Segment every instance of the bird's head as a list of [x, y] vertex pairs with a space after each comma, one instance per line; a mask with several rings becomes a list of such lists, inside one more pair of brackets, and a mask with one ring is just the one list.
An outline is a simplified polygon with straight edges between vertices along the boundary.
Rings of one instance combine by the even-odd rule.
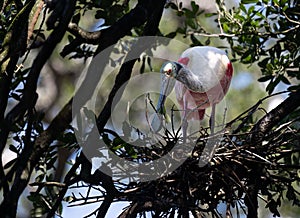
[[164, 63], [160, 70], [160, 72], [168, 77], [171, 77], [176, 79], [179, 71], [181, 70], [182, 66], [182, 65], [176, 62], [168, 62]]

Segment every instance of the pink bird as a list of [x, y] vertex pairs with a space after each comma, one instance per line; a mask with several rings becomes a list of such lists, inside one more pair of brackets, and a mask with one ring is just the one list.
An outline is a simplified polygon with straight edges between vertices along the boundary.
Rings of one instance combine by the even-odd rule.
[[187, 125], [187, 120], [193, 119], [202, 120], [204, 117], [205, 109], [211, 106], [212, 108], [212, 114], [210, 118], [210, 123], [211, 131], [214, 132], [214, 121], [215, 105], [221, 101], [227, 92], [230, 84], [233, 73], [233, 68], [229, 59], [224, 51], [214, 47], [206, 46], [197, 46], [185, 50], [177, 62], [167, 62], [161, 67], [162, 79], [162, 84], [160, 96], [157, 106], [157, 112], [162, 114], [166, 97], [171, 91], [174, 85], [177, 100], [182, 110], [182, 126], [184, 138], [185, 137]]

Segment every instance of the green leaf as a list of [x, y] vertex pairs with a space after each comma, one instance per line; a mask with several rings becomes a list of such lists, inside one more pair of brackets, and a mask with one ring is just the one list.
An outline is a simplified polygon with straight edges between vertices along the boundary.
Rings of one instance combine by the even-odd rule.
[[66, 198], [65, 196], [63, 200], [66, 202], [71, 203], [74, 199], [74, 197], [72, 196], [66, 196]]
[[74, 39], [75, 38], [71, 35], [67, 35], [69, 36], [67, 37], [69, 42], [73, 41]]
[[281, 81], [286, 84], [289, 85], [291, 84], [287, 78], [283, 75], [281, 75], [279, 76]]
[[80, 20], [81, 16], [80, 12], [78, 12], [73, 16], [72, 21], [72, 22], [78, 24]]
[[59, 139], [60, 141], [65, 143], [68, 144], [76, 143], [77, 142], [75, 134], [72, 132], [68, 132], [66, 133]]
[[199, 5], [196, 4], [195, 1], [191, 1], [191, 5], [192, 9], [195, 14], [197, 13], [199, 9]]
[[42, 182], [44, 180], [45, 176], [45, 174], [41, 174], [37, 176], [35, 180], [37, 182]]
[[253, 4], [248, 10], [247, 14], [249, 15], [254, 11], [255, 7]]
[[171, 2], [167, 4], [167, 7], [170, 7], [174, 10], [178, 10], [178, 8], [176, 4], [172, 2]]
[[177, 32], [171, 32], [166, 35], [164, 36], [170, 38], [174, 38], [176, 36]]
[[186, 17], [187, 18], [191, 18], [189, 19], [194, 18], [195, 18], [195, 14], [190, 10], [185, 8], [184, 10], [183, 8], [184, 13]]
[[268, 57], [262, 60], [263, 61], [258, 62], [258, 66], [262, 68], [265, 68], [270, 59], [270, 57]]
[[186, 20], [186, 24], [192, 28], [193, 29], [197, 29], [197, 25], [198, 27], [197, 23], [196, 23], [194, 18], [187, 18]]
[[244, 53], [246, 54], [241, 57], [242, 61], [242, 63], [249, 64], [247, 63], [252, 63], [252, 54], [248, 52], [246, 53]]
[[57, 159], [57, 156], [56, 156], [52, 158], [48, 161], [46, 166], [47, 170], [47, 171], [51, 169], [51, 168], [55, 169], [54, 165]]
[[8, 169], [9, 168], [16, 163], [17, 158], [15, 158], [11, 160], [4, 165], [4, 169]]
[[183, 3], [181, 2], [179, 2], [179, 8], [182, 9]]
[[258, 2], [258, 0], [242, 0], [241, 3], [242, 4], [253, 4]]
[[280, 215], [277, 208], [278, 206], [274, 199], [272, 199], [267, 203], [266, 208], [269, 208], [270, 212], [274, 214], [276, 216], [280, 217]]
[[177, 11], [177, 16], [181, 17], [184, 13], [183, 11]]
[[240, 4], [240, 9], [245, 13], [247, 13], [246, 7], [242, 4]]
[[295, 195], [293, 187], [289, 186], [287, 191], [286, 194], [287, 199], [292, 200], [294, 200], [296, 197], [296, 195]]
[[171, 117], [167, 114], [165, 114], [164, 117], [165, 117], [165, 121], [168, 123], [171, 123]]
[[205, 41], [205, 45], [209, 45], [211, 42], [210, 38], [209, 38]]
[[112, 143], [113, 145], [113, 147], [121, 145], [127, 143], [119, 137], [115, 137], [117, 138], [114, 138]]
[[196, 46], [203, 46], [203, 45], [194, 35], [193, 33], [190, 37], [193, 44], [191, 45]]
[[229, 25], [228, 27], [227, 23], [223, 23], [222, 27], [223, 25], [223, 31], [225, 32], [229, 32], [230, 30]]
[[132, 145], [128, 144], [126, 144], [124, 148], [125, 148], [126, 152], [133, 158], [137, 158], [137, 153], [133, 147]]
[[300, 89], [300, 85], [297, 85], [293, 86], [288, 87], [288, 89], [286, 90], [293, 92], [298, 91], [296, 90]]
[[267, 76], [262, 77], [257, 80], [260, 82], [265, 82], [273, 78], [275, 76], [271, 75], [267, 75]]
[[177, 28], [176, 32], [181, 34], [185, 34], [186, 32], [187, 31], [183, 28], [179, 27], [180, 28]]
[[14, 145], [10, 144], [9, 146], [9, 150], [10, 150], [15, 153], [18, 154], [19, 154], [19, 151], [18, 150]]
[[102, 137], [103, 142], [107, 145], [110, 145], [111, 144], [111, 140], [109, 138], [108, 134], [103, 134]]
[[216, 13], [207, 13], [206, 12], [205, 17], [210, 18], [208, 17], [216, 16], [218, 14]]
[[270, 95], [274, 90], [276, 86], [277, 86], [280, 81], [279, 77], [278, 77], [273, 81], [272, 79], [270, 82], [267, 86], [266, 88], [266, 92], [267, 90]]

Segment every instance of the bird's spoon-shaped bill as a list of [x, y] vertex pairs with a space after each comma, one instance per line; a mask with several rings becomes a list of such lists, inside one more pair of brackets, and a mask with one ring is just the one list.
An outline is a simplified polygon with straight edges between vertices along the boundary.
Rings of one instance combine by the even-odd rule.
[[152, 116], [151, 127], [154, 132], [156, 132], [160, 131], [163, 125], [163, 121], [165, 120], [166, 113], [165, 115], [165, 109], [164, 105], [167, 97], [171, 92], [172, 91], [175, 84], [175, 79], [166, 75], [162, 73], [161, 76], [161, 87], [160, 94], [157, 106], [156, 107], [156, 113]]

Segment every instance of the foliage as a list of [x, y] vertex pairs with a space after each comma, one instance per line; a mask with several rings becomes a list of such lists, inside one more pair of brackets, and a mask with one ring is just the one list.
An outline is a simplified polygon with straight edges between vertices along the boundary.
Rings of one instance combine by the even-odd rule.
[[[253, 64], [257, 61], [263, 76], [258, 80], [262, 82], [269, 81], [269, 84], [266, 89], [271, 94], [280, 81], [290, 85], [294, 78], [299, 79], [299, 42], [296, 40], [299, 35], [299, 14], [295, 12], [300, 9], [298, 1], [242, 1], [237, 8], [227, 9], [223, 0], [217, 0], [218, 12], [205, 14], [206, 17], [217, 16], [216, 22], [219, 24], [220, 31], [219, 35], [207, 33], [203, 27], [199, 23], [199, 15], [204, 12], [198, 8], [194, 1], [191, 1], [191, 9], [186, 8], [182, 8], [182, 1], [178, 5], [170, 1], [169, 6], [176, 11], [178, 16], [183, 16], [185, 21], [184, 25], [176, 30], [176, 33], [184, 34], [185, 36], [189, 36], [194, 45], [202, 45], [210, 43], [210, 37], [219, 37], [227, 40], [230, 45], [233, 57], [245, 64]], [[196, 36], [198, 35], [203, 36], [207, 36], [207, 40], [203, 44]], [[290, 86], [290, 90], [297, 89], [297, 85]]]
[[[253, 63], [257, 61], [263, 75], [259, 80], [260, 82], [270, 81], [266, 89], [271, 94], [278, 83], [282, 82], [290, 85], [293, 78], [299, 79], [299, 63], [300, 59], [299, 52], [299, 43], [296, 39], [300, 35], [299, 26], [299, 14], [294, 12], [300, 9], [298, 1], [251, 1], [246, 4], [241, 4], [239, 8], [228, 12], [221, 5], [219, 9], [222, 15], [222, 19], [220, 19], [224, 33], [236, 35], [237, 39], [227, 38], [230, 44], [234, 53], [241, 56], [240, 60], [244, 63]], [[289, 88], [292, 90], [298, 87], [292, 86]]]
[[[23, 191], [29, 187], [31, 193], [26, 197], [31, 203], [31, 216], [36, 217], [59, 215], [63, 213], [63, 201], [72, 206], [78, 205], [97, 204], [97, 209], [87, 216], [104, 217], [113, 201], [130, 201], [131, 205], [124, 209], [120, 217], [130, 217], [145, 216], [145, 211], [150, 211], [153, 217], [173, 217], [176, 212], [183, 217], [188, 217], [190, 212], [196, 217], [206, 216], [221, 217], [218, 205], [222, 202], [226, 204], [226, 215], [232, 217], [235, 210], [236, 215], [244, 213], [251, 217], [257, 217], [257, 198], [261, 198], [265, 203], [265, 207], [275, 216], [279, 216], [280, 207], [286, 199], [296, 206], [300, 207], [299, 194], [299, 145], [300, 89], [299, 82], [300, 44], [299, 1], [294, 0], [242, 0], [237, 7], [230, 8], [221, 0], [216, 0], [217, 11], [207, 11], [199, 5], [197, 1], [184, 2], [176, 1], [146, 1], [109, 0], [93, 1], [87, 0], [29, 1], [4, 1], [0, 3], [1, 16], [0, 23], [0, 151], [2, 156], [0, 166], [1, 211], [5, 217], [16, 217], [20, 204]], [[170, 152], [177, 143], [189, 147], [191, 142], [196, 141], [196, 147], [185, 162], [172, 173], [154, 181], [140, 183], [116, 180], [98, 170], [93, 173], [91, 165], [85, 158], [74, 134], [82, 130], [72, 125], [72, 100], [62, 103], [66, 106], [60, 107], [61, 101], [57, 96], [50, 107], [58, 114], [53, 118], [49, 115], [54, 111], [41, 111], [36, 105], [37, 100], [45, 97], [37, 94], [42, 78], [42, 72], [44, 65], [53, 71], [58, 91], [64, 92], [64, 86], [58, 82], [71, 77], [65, 64], [60, 73], [57, 66], [50, 64], [56, 59], [63, 58], [73, 63], [73, 70], [77, 60], [84, 62], [111, 45], [128, 36], [138, 37], [145, 35], [155, 35], [186, 40], [191, 46], [212, 45], [213, 39], [219, 39], [223, 47], [227, 47], [233, 62], [240, 63], [250, 66], [257, 64], [261, 71], [260, 82], [268, 82], [266, 90], [270, 95], [281, 81], [289, 86], [287, 99], [273, 110], [267, 113], [260, 105], [272, 95], [266, 97], [225, 125], [223, 138], [220, 142], [213, 145], [216, 150], [209, 164], [200, 168], [198, 164], [205, 145], [210, 136], [208, 128], [199, 128], [200, 137], [188, 136], [190, 140], [184, 141], [178, 130], [162, 132], [161, 138], [167, 143], [159, 143], [151, 147], [138, 147], [128, 142], [132, 132], [137, 132], [139, 144], [147, 145], [153, 138], [141, 134], [136, 128], [124, 123], [122, 136], [104, 127], [110, 116], [110, 109], [104, 109], [98, 115], [84, 108], [84, 112], [88, 119], [96, 119], [102, 139], [109, 147], [111, 154], [139, 163], [154, 160]], [[116, 92], [129, 77], [135, 63], [143, 74], [145, 67], [154, 68], [151, 57], [142, 56], [139, 60], [124, 63], [118, 74], [105, 106], [112, 102]], [[163, 10], [173, 14], [178, 21], [171, 32], [165, 33], [159, 27], [159, 21], [163, 18]], [[92, 31], [85, 31], [82, 23], [90, 11], [94, 13], [91, 23], [99, 25]], [[217, 33], [206, 30], [201, 21], [205, 19], [213, 19], [218, 26]], [[72, 152], [76, 157], [65, 167], [65, 162]], [[182, 151], [171, 155], [180, 160]], [[14, 156], [4, 163], [2, 159], [7, 158], [7, 153]], [[128, 51], [124, 48], [119, 52], [126, 55]], [[60, 52], [61, 58], [50, 56]], [[47, 93], [52, 93], [55, 89], [48, 89]], [[66, 175], [60, 174], [66, 168]], [[110, 59], [109, 64], [115, 63]]]

